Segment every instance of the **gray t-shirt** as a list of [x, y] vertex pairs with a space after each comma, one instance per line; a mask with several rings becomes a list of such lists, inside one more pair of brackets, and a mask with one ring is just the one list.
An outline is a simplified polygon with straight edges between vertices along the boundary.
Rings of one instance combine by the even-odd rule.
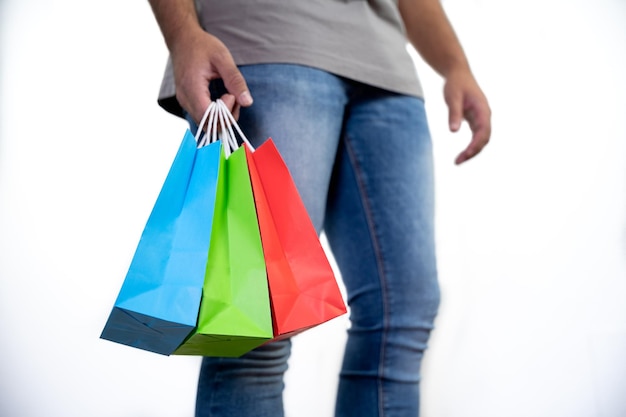
[[[407, 43], [404, 26], [395, 0], [197, 0], [196, 5], [201, 26], [208, 32], [219, 38], [229, 49], [237, 65], [272, 63], [289, 63], [313, 67], [360, 82], [391, 91], [416, 96], [422, 96], [422, 92], [413, 63], [406, 49]], [[171, 62], [168, 63], [159, 96], [159, 103], [167, 110], [175, 114], [180, 114], [180, 108], [175, 99], [175, 88]]]

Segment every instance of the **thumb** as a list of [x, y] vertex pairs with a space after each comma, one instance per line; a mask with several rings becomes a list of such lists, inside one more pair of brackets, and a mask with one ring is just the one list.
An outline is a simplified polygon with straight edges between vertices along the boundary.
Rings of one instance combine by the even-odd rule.
[[445, 98], [446, 103], [448, 107], [449, 113], [449, 129], [453, 132], [459, 131], [463, 118], [463, 102], [462, 95], [458, 94], [447, 94]]
[[219, 65], [215, 65], [219, 74], [223, 81], [228, 92], [234, 96], [238, 105], [245, 107], [249, 106], [254, 102], [248, 88], [247, 84], [243, 76], [235, 64], [231, 57]]

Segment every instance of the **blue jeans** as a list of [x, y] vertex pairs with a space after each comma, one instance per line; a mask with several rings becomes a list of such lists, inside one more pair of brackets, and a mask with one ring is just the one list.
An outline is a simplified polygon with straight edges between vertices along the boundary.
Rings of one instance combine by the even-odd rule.
[[[286, 162], [317, 230], [326, 234], [346, 287], [351, 322], [340, 378], [336, 409], [336, 417], [416, 417], [419, 413], [420, 364], [439, 304], [439, 294], [434, 246], [434, 202], [432, 149], [423, 100], [382, 90], [311, 68], [296, 65], [268, 64], [240, 67], [255, 100], [253, 107], [242, 109], [239, 123], [247, 137], [257, 146], [268, 137], [272, 137]], [[283, 417], [283, 379], [291, 344], [286, 340], [263, 346], [239, 358], [203, 358], [197, 394], [196, 417]], [[210, 85], [215, 97], [224, 93], [222, 84], [217, 80]]]

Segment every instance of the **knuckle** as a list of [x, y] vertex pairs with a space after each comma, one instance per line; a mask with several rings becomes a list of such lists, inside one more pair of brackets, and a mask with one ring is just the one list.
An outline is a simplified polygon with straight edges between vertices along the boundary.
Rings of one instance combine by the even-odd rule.
[[237, 90], [244, 88], [245, 84], [243, 77], [237, 69], [233, 67], [232, 71], [225, 75], [224, 80], [225, 84], [226, 84]]

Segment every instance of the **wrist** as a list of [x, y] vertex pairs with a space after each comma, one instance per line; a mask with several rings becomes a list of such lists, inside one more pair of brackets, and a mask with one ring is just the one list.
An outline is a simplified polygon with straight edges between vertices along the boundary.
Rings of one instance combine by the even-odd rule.
[[443, 78], [446, 79], [457, 76], [471, 76], [472, 74], [468, 61], [465, 59], [450, 59], [445, 65], [441, 67], [439, 71]]
[[205, 33], [199, 24], [196, 19], [185, 19], [180, 21], [177, 25], [171, 27], [167, 34], [164, 33], [165, 42], [170, 53], [174, 54], [181, 48], [189, 48], [189, 46], [196, 42], [197, 39]]

